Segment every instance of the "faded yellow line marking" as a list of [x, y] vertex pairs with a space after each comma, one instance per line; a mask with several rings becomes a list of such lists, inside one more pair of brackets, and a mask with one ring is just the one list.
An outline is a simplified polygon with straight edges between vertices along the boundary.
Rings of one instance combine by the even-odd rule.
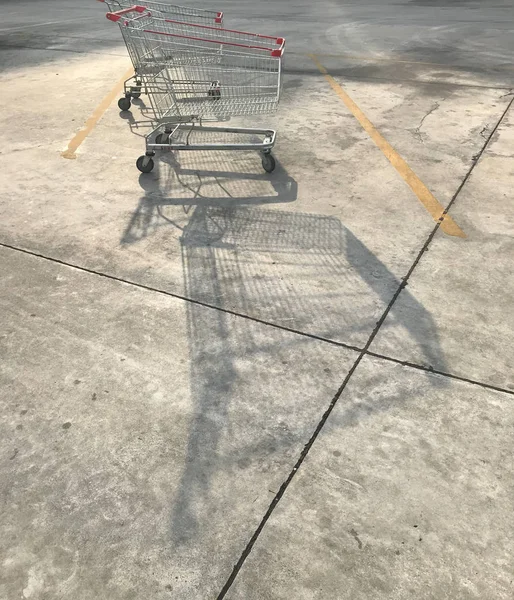
[[444, 213], [444, 208], [406, 162], [378, 131], [357, 105], [317, 59], [316, 55], [309, 55], [336, 94], [337, 94], [357, 120], [411, 189], [435, 221], [440, 223], [441, 229], [448, 235], [465, 238], [465, 234], [449, 215]]
[[116, 84], [109, 93], [100, 103], [86, 122], [83, 127], [72, 139], [69, 143], [67, 149], [61, 153], [62, 158], [73, 159], [77, 159], [76, 151], [88, 136], [113, 101], [123, 88], [124, 82], [133, 75], [134, 71], [131, 67]]

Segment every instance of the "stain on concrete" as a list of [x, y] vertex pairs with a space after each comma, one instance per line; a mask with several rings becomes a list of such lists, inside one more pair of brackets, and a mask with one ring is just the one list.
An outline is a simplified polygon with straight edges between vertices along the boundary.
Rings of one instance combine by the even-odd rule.
[[363, 547], [362, 541], [360, 539], [356, 530], [352, 528], [350, 531], [351, 534], [357, 542], [358, 544], [359, 549], [362, 549]]

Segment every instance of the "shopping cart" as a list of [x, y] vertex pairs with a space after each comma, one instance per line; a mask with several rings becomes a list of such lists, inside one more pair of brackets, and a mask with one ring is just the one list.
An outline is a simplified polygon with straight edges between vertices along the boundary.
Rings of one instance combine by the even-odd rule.
[[[246, 116], [272, 113], [277, 110], [280, 97], [281, 63], [286, 40], [281, 38], [176, 21], [157, 16], [142, 6], [135, 7], [107, 14], [107, 18], [119, 24], [139, 63], [149, 66], [142, 69], [142, 83], [147, 93], [158, 126], [146, 137], [146, 153], [137, 160], [137, 168], [145, 174], [154, 168], [153, 158], [157, 150], [258, 150], [262, 156], [262, 166], [268, 172], [273, 172], [276, 163], [271, 153], [277, 134], [271, 129], [240, 128], [202, 125], [207, 121], [226, 121], [235, 116]], [[244, 141], [194, 141], [198, 137], [249, 138]]]
[[[223, 23], [223, 13], [218, 11], [206, 10], [187, 7], [161, 2], [146, 1], [144, 6], [155, 15], [189, 23], [221, 27]], [[121, 111], [129, 110], [131, 105], [131, 98], [139, 98], [144, 91], [142, 87], [141, 75], [143, 70], [150, 65], [142, 65], [138, 63], [138, 58], [133, 51], [129, 40], [125, 38], [125, 31], [122, 27], [122, 32], [126, 46], [134, 68], [134, 75], [125, 81], [124, 86], [124, 96], [118, 100], [118, 105]], [[97, 0], [106, 4], [109, 12], [119, 11], [124, 9], [131, 8], [134, 4], [134, 0]]]

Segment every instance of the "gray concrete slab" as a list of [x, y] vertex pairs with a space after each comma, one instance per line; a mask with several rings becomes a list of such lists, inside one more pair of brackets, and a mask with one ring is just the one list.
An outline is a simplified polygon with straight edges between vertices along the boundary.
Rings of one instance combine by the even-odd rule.
[[[512, 215], [512, 178], [514, 174], [512, 146], [514, 127], [511, 111], [499, 128], [452, 209], [451, 214], [468, 232], [468, 239], [459, 244], [438, 232], [408, 284], [409, 295], [401, 294], [397, 302], [395, 315], [387, 319], [372, 346], [373, 350], [469, 378], [514, 390], [514, 318], [511, 310], [514, 287], [511, 266], [514, 260], [514, 221]], [[425, 328], [425, 317], [431, 314], [433, 331], [419, 344], [412, 344], [412, 332], [416, 327]], [[416, 298], [416, 307], [411, 301]], [[418, 309], [423, 306], [424, 314]]]
[[512, 428], [514, 423], [511, 395], [365, 358], [354, 375], [309, 454], [261, 534], [228, 595], [231, 600], [306, 599], [311, 600], [445, 598], [460, 600], [476, 598], [511, 599], [514, 589], [513, 528], [510, 516], [513, 510]]
[[[346, 90], [391, 145], [403, 156], [419, 178], [423, 181], [441, 204], [446, 207], [473, 163], [474, 158], [497, 123], [512, 98], [506, 89], [483, 88], [439, 83], [432, 85], [406, 83], [400, 86], [396, 83], [383, 84], [346, 82], [339, 77]], [[336, 65], [337, 59], [329, 59], [323, 62]]]
[[208, 598], [218, 592], [281, 482], [286, 476], [355, 358], [355, 353], [238, 318], [2, 248], [0, 252], [1, 276], [0, 309], [1, 398], [0, 471], [2, 490], [0, 557], [0, 598], [6, 598]]
[[[255, 153], [163, 154], [153, 175], [140, 177], [134, 165], [150, 122], [142, 120], [143, 98], [130, 114], [120, 114], [114, 102], [100, 118], [72, 161], [60, 154], [129, 66], [118, 28], [104, 18], [102, 5], [93, 0], [0, 2], [0, 76], [3, 110], [0, 116], [0, 242], [46, 256], [48, 260], [2, 248], [0, 262], [6, 283], [1, 289], [2, 399], [4, 403], [0, 466], [7, 509], [0, 514], [7, 531], [1, 542], [0, 598], [215, 598], [346, 375], [357, 354], [287, 330], [363, 347], [434, 227], [433, 219], [349, 112], [307, 55], [313, 52], [444, 205], [451, 199], [511, 98], [513, 36], [511, 0], [344, 2], [205, 0], [203, 7], [224, 10], [229, 26], [287, 36], [283, 100], [277, 117], [243, 122], [277, 126], [276, 173], [264, 174]], [[231, 591], [235, 598], [313, 598], [510, 597], [512, 484], [508, 431], [513, 419], [505, 395], [378, 361], [364, 360], [261, 537]], [[512, 386], [509, 308], [512, 225], [506, 210], [512, 184], [511, 128], [507, 121], [476, 168], [451, 213], [468, 237], [464, 240], [438, 234], [387, 318], [372, 350], [493, 385]], [[52, 259], [91, 269], [90, 273], [54, 263]]]

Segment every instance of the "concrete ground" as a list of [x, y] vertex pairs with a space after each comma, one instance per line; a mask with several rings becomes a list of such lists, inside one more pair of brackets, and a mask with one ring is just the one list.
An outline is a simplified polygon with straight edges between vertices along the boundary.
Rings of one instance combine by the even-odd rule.
[[[0, 0], [0, 60], [3, 110], [0, 115], [0, 357], [1, 599], [239, 599], [243, 600], [502, 599], [514, 598], [514, 434], [514, 293], [513, 14], [511, 0], [260, 1], [208, 0], [202, 6], [224, 10], [227, 26], [287, 37], [282, 103], [276, 116], [239, 122], [277, 127], [276, 172], [265, 174], [255, 153], [163, 153], [153, 174], [140, 175], [134, 166], [150, 124], [144, 117], [144, 96], [128, 114], [118, 112], [116, 84], [130, 66], [117, 26], [105, 20], [103, 5], [92, 0]], [[73, 161], [61, 155], [84, 126], [86, 133]]]

